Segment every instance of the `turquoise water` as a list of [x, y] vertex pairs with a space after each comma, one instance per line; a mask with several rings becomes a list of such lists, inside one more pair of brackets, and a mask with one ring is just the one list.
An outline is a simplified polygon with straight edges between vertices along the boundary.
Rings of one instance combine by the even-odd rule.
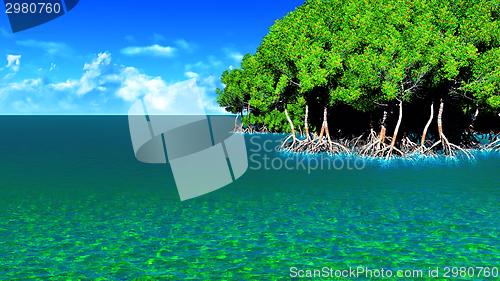
[[[141, 164], [135, 160], [130, 143], [126, 117], [0, 117], [0, 280], [51, 279], [55, 280], [78, 279], [127, 280], [137, 278], [213, 280], [269, 280], [290, 278], [290, 267], [313, 269], [325, 267], [343, 269], [353, 266], [393, 269], [426, 269], [438, 266], [499, 266], [500, 248], [499, 230], [500, 220], [500, 155], [482, 155], [474, 162], [442, 163], [419, 165], [368, 165], [361, 170], [342, 169], [338, 170], [255, 170], [257, 156], [250, 164], [251, 169], [239, 180], [224, 189], [190, 201], [180, 202], [170, 170], [167, 166]], [[272, 152], [271, 158], [291, 156]], [[259, 136], [261, 142], [273, 136]]]

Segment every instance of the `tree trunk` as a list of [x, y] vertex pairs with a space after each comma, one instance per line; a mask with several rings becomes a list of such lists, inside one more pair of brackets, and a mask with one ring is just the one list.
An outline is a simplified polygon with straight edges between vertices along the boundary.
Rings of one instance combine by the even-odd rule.
[[401, 100], [399, 102], [399, 115], [397, 124], [395, 128], [395, 129], [391, 143], [389, 152], [387, 156], [388, 159], [392, 154], [392, 152], [394, 149], [399, 131], [402, 120], [403, 110], [403, 104]]
[[471, 153], [460, 147], [459, 146], [449, 142], [445, 134], [444, 133], [443, 126], [443, 122], [444, 102], [442, 98], [440, 101], [440, 105], [438, 113], [437, 121], [439, 137], [439, 140], [431, 146], [428, 150], [430, 150], [437, 146], [437, 145], [441, 144], [444, 154], [448, 155], [449, 156], [455, 157], [456, 153], [454, 152], [457, 150], [470, 159], [475, 157], [471, 154]]
[[475, 114], [473, 116], [471, 120], [471, 123], [469, 127], [472, 132], [474, 129], [474, 125], [477, 118], [479, 114], [479, 108], [480, 107], [476, 108]]
[[306, 105], [305, 118], [304, 122], [306, 138], [309, 142], [311, 140], [310, 136], [308, 120], [308, 116], [309, 112], [308, 105]]
[[438, 130], [439, 136], [441, 140], [442, 142], [443, 140], [443, 135], [444, 137], [443, 128], [443, 123], [442, 119], [444, 108], [444, 102], [441, 98], [440, 105], [440, 107], [439, 108], [437, 122], [438, 126]]
[[240, 109], [240, 119], [241, 117], [240, 123], [241, 121], [240, 128], [241, 132], [244, 132], [245, 121], [244, 116], [244, 112], [245, 108], [244, 103]]
[[249, 133], [253, 133], [253, 128], [250, 121], [250, 117], [251, 111], [250, 102], [248, 102], [247, 105], [247, 117], [248, 125]]
[[329, 133], [327, 117], [327, 107], [324, 107], [323, 121], [322, 126], [320, 133], [319, 139], [322, 140], [325, 135], [326, 135], [327, 139], [329, 143], [331, 142], [331, 138]]
[[323, 120], [319, 136], [319, 140], [322, 141], [323, 138], [325, 133], [325, 122], [327, 115], [326, 108], [325, 106], [324, 111]]
[[384, 110], [383, 117], [381, 124], [381, 127], [379, 135], [379, 141], [378, 148], [380, 148], [380, 144], [383, 144], [385, 142], [386, 132], [386, 122], [387, 116], [388, 114], [386, 110]]
[[453, 153], [451, 149], [451, 147], [447, 138], [444, 133], [443, 124], [443, 120], [442, 120], [444, 109], [444, 103], [443, 99], [441, 99], [440, 104], [437, 123], [438, 123], [438, 131], [440, 139], [440, 142], [443, 148], [444, 153], [448, 155], [452, 155]]
[[331, 137], [329, 131], [327, 115], [327, 107], [325, 107], [324, 110], [324, 120], [325, 132], [329, 143], [331, 143], [332, 142]]
[[234, 122], [234, 132], [239, 132], [239, 128], [240, 129], [238, 125], [238, 119], [239, 115], [237, 114], [236, 114]]
[[427, 133], [430, 126], [434, 117], [434, 107], [432, 102], [431, 107], [431, 114], [429, 119], [423, 131], [421, 141], [421, 146], [423, 149], [425, 142]]
[[296, 137], [294, 125], [290, 117], [286, 108], [285, 109], [285, 113], [287, 120], [289, 123], [291, 131], [291, 134], [293, 138], [293, 139], [295, 143]]

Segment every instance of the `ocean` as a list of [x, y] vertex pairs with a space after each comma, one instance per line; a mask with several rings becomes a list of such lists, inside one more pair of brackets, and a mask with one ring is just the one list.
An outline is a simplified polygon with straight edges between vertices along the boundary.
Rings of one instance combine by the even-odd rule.
[[[377, 270], [421, 270], [426, 274], [429, 269], [439, 268], [440, 274], [444, 274], [447, 267], [498, 267], [500, 259], [500, 155], [496, 153], [481, 153], [472, 161], [423, 160], [419, 163], [399, 161], [387, 164], [370, 161], [351, 164], [320, 169], [294, 165], [298, 159], [311, 156], [269, 152], [270, 159], [294, 159], [290, 167], [265, 167], [259, 155], [250, 158], [249, 169], [244, 176], [223, 189], [192, 200], [181, 202], [169, 166], [143, 164], [134, 159], [126, 116], [1, 116], [0, 121], [0, 280], [89, 280], [183, 280], [288, 280], [301, 269], [303, 273], [325, 269], [342, 270], [354, 267]], [[275, 142], [281, 138], [275, 135], [247, 135], [249, 154], [255, 145], [270, 140]], [[343, 280], [369, 280], [366, 275]]]

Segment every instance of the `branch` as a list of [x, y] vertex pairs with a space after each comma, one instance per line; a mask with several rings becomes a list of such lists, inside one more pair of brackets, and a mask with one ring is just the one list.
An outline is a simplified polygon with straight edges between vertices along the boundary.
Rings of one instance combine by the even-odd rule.
[[[403, 96], [407, 94], [407, 93], [411, 93], [415, 91], [420, 86], [422, 78], [426, 75], [425, 74], [421, 74], [413, 84], [411, 80], [404, 82], [403, 82], [402, 86], [403, 92], [402, 94]], [[405, 84], [409, 84], [412, 86], [408, 87], [410, 88], [404, 89]]]
[[389, 105], [385, 103], [381, 103], [374, 101], [373, 101], [373, 103], [379, 106], [383, 107], [387, 107]]
[[293, 79], [289, 77], [290, 80], [289, 81], [290, 83], [298, 87], [301, 87], [301, 84], [296, 82], [292, 80]]
[[289, 83], [298, 87], [301, 87], [301, 84], [294, 81], [293, 82], [293, 77], [284, 71], [280, 69], [277, 70], [279, 71], [284, 75], [288, 77], [289, 81]]

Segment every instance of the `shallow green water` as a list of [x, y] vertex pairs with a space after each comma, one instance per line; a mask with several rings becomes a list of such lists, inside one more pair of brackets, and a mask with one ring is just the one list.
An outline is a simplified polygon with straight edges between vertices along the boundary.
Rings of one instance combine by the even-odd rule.
[[[289, 279], [289, 267], [318, 268], [326, 266], [337, 269], [359, 266], [392, 269], [426, 269], [437, 266], [499, 266], [500, 248], [499, 230], [500, 220], [500, 156], [482, 156], [473, 163], [435, 164], [429, 163], [415, 167], [369, 165], [360, 171], [344, 169], [307, 171], [302, 169], [265, 171], [252, 169], [232, 185], [206, 196], [186, 202], [179, 202], [170, 170], [167, 166], [141, 164], [135, 160], [131, 148], [126, 117], [0, 117], [0, 280], [53, 279], [96, 279], [125, 280], [148, 276], [160, 279], [262, 280]], [[272, 157], [290, 157], [285, 155], [272, 153]]]

